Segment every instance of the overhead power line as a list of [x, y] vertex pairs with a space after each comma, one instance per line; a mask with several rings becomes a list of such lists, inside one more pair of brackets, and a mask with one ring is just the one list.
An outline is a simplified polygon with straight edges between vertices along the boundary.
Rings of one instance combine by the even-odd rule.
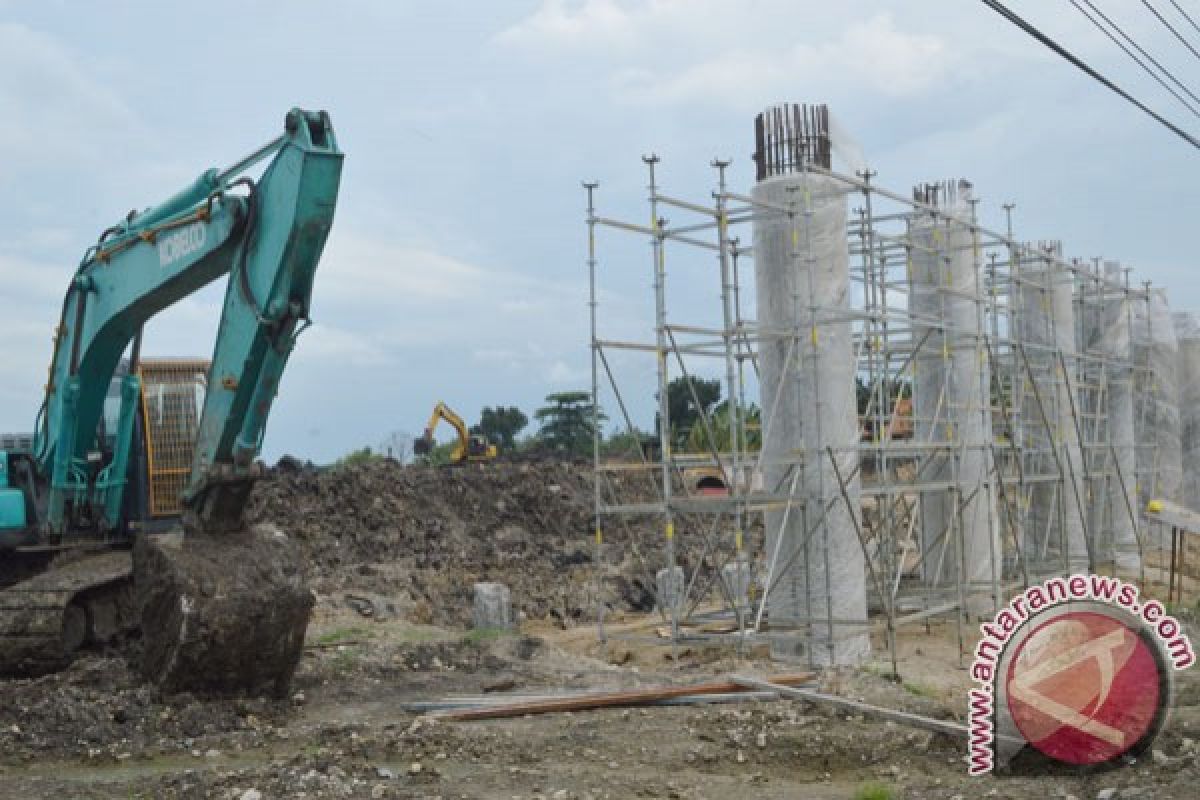
[[997, 0], [980, 0], [987, 6], [1002, 16], [1085, 73], [1138, 108], [1194, 147], [1200, 150], [1200, 140], [1169, 121], [1121, 88], [1012, 11]]
[[1171, 3], [1179, 13], [1185, 19], [1200, 33], [1200, 27], [1186, 11], [1174, 0], [1169, 0]]
[[[1200, 112], [1174, 89], [1164, 81], [1162, 77], [1152, 69], [1113, 34], [1113, 32], [1104, 26], [1083, 7], [1078, 0], [1070, 0], [1077, 10], [1121, 49], [1135, 62], [1194, 115], [1200, 118]], [[1081, 0], [1133, 47], [1175, 83], [1195, 101], [1200, 104], [1199, 98], [1139, 45], [1089, 0]]]
[[1188, 42], [1170, 22], [1147, 0], [1142, 0], [1142, 3], [1193, 55], [1200, 59], [1200, 52]]

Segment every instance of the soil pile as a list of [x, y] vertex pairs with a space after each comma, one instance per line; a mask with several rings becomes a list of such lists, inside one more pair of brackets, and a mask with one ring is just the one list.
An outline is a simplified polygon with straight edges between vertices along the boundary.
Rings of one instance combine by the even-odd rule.
[[65, 671], [39, 678], [0, 682], [0, 762], [11, 764], [46, 757], [76, 756], [98, 763], [112, 763], [137, 755], [205, 751], [220, 734], [222, 747], [255, 745], [262, 735], [256, 728], [282, 719], [287, 707], [259, 698], [198, 698], [185, 692], [168, 697], [141, 679], [123, 658], [92, 656], [80, 659]]
[[[594, 614], [591, 539], [592, 494], [590, 466], [558, 462], [476, 464], [455, 468], [402, 466], [387, 459], [323, 470], [285, 458], [257, 485], [251, 500], [250, 520], [274, 524], [296, 542], [308, 560], [314, 586], [319, 592], [362, 591], [401, 599], [399, 612], [417, 622], [464, 627], [470, 623], [473, 582], [496, 581], [510, 586], [515, 609], [531, 619], [555, 618], [565, 625]], [[633, 571], [616, 564], [608, 586], [619, 585], [613, 604], [624, 609], [645, 609], [652, 600], [644, 579], [625, 577]]]

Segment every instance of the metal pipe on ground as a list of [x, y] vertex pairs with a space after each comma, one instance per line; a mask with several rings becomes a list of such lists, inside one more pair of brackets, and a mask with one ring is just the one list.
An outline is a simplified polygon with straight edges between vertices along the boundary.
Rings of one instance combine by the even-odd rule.
[[[724, 680], [683, 686], [647, 688], [515, 703], [490, 707], [456, 710], [435, 714], [436, 718], [461, 721], [508, 718], [519, 716], [637, 706], [679, 697], [709, 694], [725, 694], [744, 690], [743, 685], [731, 680]], [[816, 677], [811, 673], [801, 673], [775, 676], [771, 684], [785, 687], [810, 683]]]

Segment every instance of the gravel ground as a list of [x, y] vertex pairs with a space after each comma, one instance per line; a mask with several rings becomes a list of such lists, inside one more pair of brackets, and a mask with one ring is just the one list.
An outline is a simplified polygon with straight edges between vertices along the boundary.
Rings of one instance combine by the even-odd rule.
[[[1094, 798], [1113, 788], [1112, 798], [1194, 798], [1200, 775], [1200, 684], [1185, 672], [1174, 719], [1156, 746], [1157, 754], [1127, 768], [1086, 775], [1045, 773], [971, 779], [965, 774], [962, 746], [946, 737], [799, 702], [612, 710], [466, 723], [433, 720], [402, 709], [402, 702], [485, 693], [492, 689], [529, 693], [693, 682], [736, 671], [770, 673], [779, 667], [751, 658], [736, 661], [724, 653], [685, 652], [673, 662], [664, 648], [646, 649], [636, 667], [612, 665], [574, 647], [580, 639], [513, 635], [495, 637], [411, 624], [400, 619], [366, 620], [333, 597], [322, 597], [292, 697], [282, 700], [164, 695], [140, 682], [119, 658], [92, 656], [59, 675], [0, 684], [0, 797], [57, 798], [530, 798], [852, 798], [871, 787], [893, 798], [1058, 797]], [[823, 689], [856, 699], [942, 718], [961, 718], [963, 704], [956, 690], [935, 691], [920, 683], [897, 684], [871, 670], [823, 675]], [[936, 628], [919, 649], [939, 655]], [[921, 675], [921, 663], [908, 658], [904, 670]]]
[[[1012, 772], [980, 779], [967, 777], [962, 742], [801, 701], [597, 711], [468, 723], [439, 721], [405, 710], [403, 703], [486, 693], [540, 693], [696, 682], [735, 672], [767, 674], [789, 670], [750, 653], [736, 659], [728, 650], [672, 649], [627, 639], [601, 647], [585, 621], [593, 609], [586, 539], [591, 501], [585, 469], [559, 464], [500, 464], [461, 470], [406, 469], [384, 462], [328, 472], [285, 463], [255, 490], [254, 515], [287, 531], [312, 566], [317, 602], [302, 661], [290, 692], [282, 698], [168, 694], [143, 682], [119, 653], [90, 653], [66, 671], [32, 680], [0, 681], [0, 798], [217, 798], [228, 800], [279, 798], [507, 798], [558, 800], [645, 798], [1055, 798], [1114, 800], [1197, 797], [1200, 775], [1200, 671], [1181, 673], [1172, 719], [1150, 755], [1127, 767], [1081, 774], [1065, 771]], [[889, 681], [883, 658], [862, 670], [821, 675], [825, 691], [891, 708], [962, 721], [967, 683], [952, 626], [903, 628], [898, 653], [903, 682]], [[491, 578], [508, 583], [523, 620], [521, 635], [465, 631], [471, 582]], [[611, 589], [609, 629], [652, 636], [658, 617], [645, 613], [645, 595], [630, 564], [616, 562], [607, 578]]]

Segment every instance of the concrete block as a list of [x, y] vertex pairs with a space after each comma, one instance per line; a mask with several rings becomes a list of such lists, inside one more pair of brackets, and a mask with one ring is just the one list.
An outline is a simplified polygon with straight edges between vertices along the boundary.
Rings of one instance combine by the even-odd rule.
[[751, 572], [750, 563], [745, 560], [737, 560], [722, 567], [722, 578], [729, 594], [736, 606], [743, 608], [749, 607], [749, 590], [751, 582]]
[[685, 576], [683, 568], [678, 566], [672, 569], [661, 569], [656, 574], [656, 589], [659, 608], [666, 611], [679, 606], [682, 602], [684, 592], [686, 587]]
[[515, 628], [510, 589], [503, 584], [491, 582], [482, 582], [473, 584], [474, 601], [473, 610], [473, 626], [478, 629], [494, 629], [511, 630]]

